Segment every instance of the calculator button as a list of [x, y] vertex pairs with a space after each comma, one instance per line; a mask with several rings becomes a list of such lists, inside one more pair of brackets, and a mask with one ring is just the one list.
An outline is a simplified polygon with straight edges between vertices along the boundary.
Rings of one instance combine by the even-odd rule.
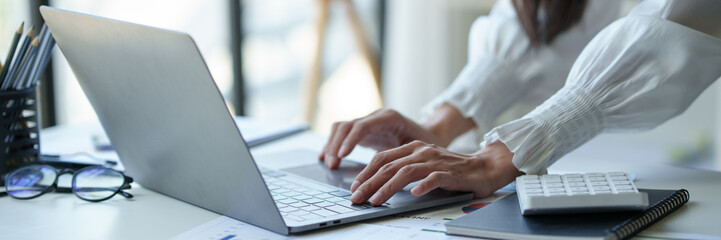
[[634, 188], [630, 185], [618, 185], [614, 187], [618, 190], [625, 190], [632, 189]]
[[524, 186], [527, 188], [541, 188], [541, 184], [525, 184]]
[[623, 172], [611, 172], [607, 174], [610, 176], [624, 176], [627, 174]]
[[586, 176], [591, 177], [604, 176], [604, 174], [602, 173], [587, 173]]
[[603, 177], [589, 177], [589, 179], [588, 177], [589, 181], [593, 182], [596, 181], [605, 181], [605, 178]]
[[541, 183], [540, 180], [524, 180], [523, 182], [527, 184], [539, 184]]
[[541, 193], [544, 191], [541, 189], [526, 189], [526, 192], [529, 193]]
[[561, 183], [547, 183], [546, 186], [549, 187], [555, 188], [556, 187], [561, 187], [561, 189], [564, 185]]
[[588, 191], [588, 188], [584, 187], [571, 187], [571, 191], [576, 192]]
[[627, 185], [631, 183], [628, 181], [614, 181], [612, 182], [616, 185]]
[[598, 192], [599, 191], [610, 191], [610, 187], [606, 186], [594, 186], [593, 189]]
[[584, 182], [585, 180], [581, 177], [575, 177], [571, 178], [567, 178], [567, 180], [566, 178], [567, 182]]
[[547, 177], [544, 176], [543, 179], [545, 182], [554, 183], [558, 182], [562, 182], [561, 178], [557, 176]]
[[595, 186], [607, 186], [608, 184], [608, 183], [604, 181], [602, 182], [591, 182], [590, 185]]
[[568, 185], [572, 187], [581, 187], [586, 186], [585, 182], [569, 182]]
[[548, 192], [565, 192], [565, 188], [548, 188]]
[[624, 176], [611, 176], [610, 179], [613, 180], [621, 181], [622, 180], [627, 180], [628, 178]]

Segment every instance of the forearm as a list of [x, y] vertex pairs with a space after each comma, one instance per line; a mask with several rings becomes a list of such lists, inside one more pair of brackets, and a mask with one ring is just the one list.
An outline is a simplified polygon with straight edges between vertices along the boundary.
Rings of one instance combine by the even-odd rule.
[[475, 127], [476, 127], [474, 121], [469, 118], [464, 117], [455, 107], [447, 103], [445, 103], [436, 108], [434, 112], [421, 126], [431, 134], [435, 140], [434, 143], [440, 146], [446, 147], [457, 137]]

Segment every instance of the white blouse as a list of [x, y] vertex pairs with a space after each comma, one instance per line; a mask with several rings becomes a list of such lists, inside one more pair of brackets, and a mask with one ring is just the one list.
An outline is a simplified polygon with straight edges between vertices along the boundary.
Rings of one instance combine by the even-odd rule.
[[[628, 16], [614, 21], [618, 12], [618, 1], [591, 1], [579, 23], [561, 35], [551, 45], [530, 49], [528, 40], [509, 1], [500, 1], [488, 16], [479, 18], [473, 25], [469, 38], [469, 61], [452, 85], [428, 106], [432, 108], [445, 102], [455, 106], [465, 116], [473, 119], [480, 131], [486, 132], [482, 147], [500, 140], [514, 153], [513, 162], [518, 169], [529, 174], [545, 173], [546, 167], [564, 155], [602, 132], [650, 129], [683, 112], [703, 90], [721, 75], [721, 1], [692, 0], [688, 1], [645, 1], [636, 6]], [[498, 116], [514, 104], [534, 104], [538, 106], [523, 117], [493, 128]]]

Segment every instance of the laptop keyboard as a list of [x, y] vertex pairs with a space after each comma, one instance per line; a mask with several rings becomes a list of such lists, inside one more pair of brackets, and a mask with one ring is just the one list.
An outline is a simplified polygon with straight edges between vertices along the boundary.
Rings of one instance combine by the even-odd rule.
[[353, 205], [349, 199], [352, 194], [348, 191], [319, 184], [311, 183], [307, 181], [303, 181], [302, 185], [294, 182], [291, 177], [282, 172], [261, 168], [261, 173], [282, 216], [299, 222], [333, 217], [335, 215], [343, 214], [371, 208], [370, 204], [357, 205]]

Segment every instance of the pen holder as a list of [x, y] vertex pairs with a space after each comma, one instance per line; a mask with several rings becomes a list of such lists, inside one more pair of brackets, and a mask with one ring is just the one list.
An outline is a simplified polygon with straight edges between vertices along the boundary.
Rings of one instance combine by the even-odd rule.
[[[0, 176], [2, 176], [18, 167], [37, 161], [39, 156], [39, 126], [37, 108], [36, 86], [22, 90], [0, 91]], [[4, 176], [0, 181], [4, 183]]]

